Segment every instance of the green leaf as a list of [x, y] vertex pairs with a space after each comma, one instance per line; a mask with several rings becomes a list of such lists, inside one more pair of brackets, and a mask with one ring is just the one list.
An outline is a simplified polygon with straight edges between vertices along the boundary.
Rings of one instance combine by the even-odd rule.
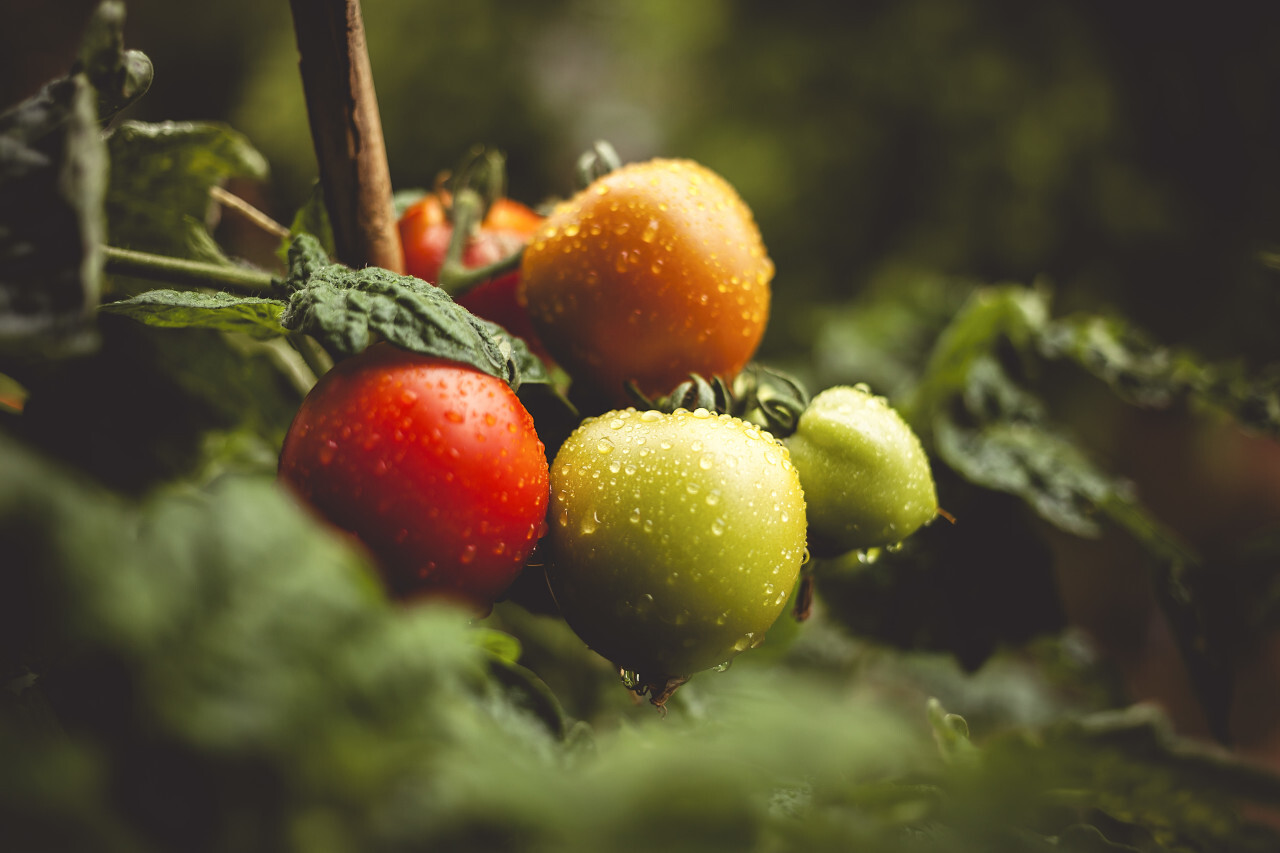
[[1034, 814], [1047, 815], [1055, 804], [1083, 816], [1096, 809], [1120, 826], [1131, 826], [1160, 841], [1162, 850], [1270, 851], [1280, 846], [1280, 833], [1243, 817], [1246, 805], [1274, 811], [1280, 806], [1280, 777], [1273, 769], [1247, 761], [1224, 750], [1176, 736], [1164, 715], [1151, 707], [1137, 706], [1120, 711], [1105, 712], [1054, 725], [1035, 733], [1010, 731], [981, 744], [979, 762], [997, 800], [1024, 817]]
[[317, 240], [328, 257], [336, 256], [336, 245], [331, 222], [325, 205], [322, 184], [316, 180], [304, 205], [297, 210], [291, 223], [289, 236], [283, 240], [277, 252], [281, 261], [288, 263], [289, 248], [297, 237], [302, 234], [309, 234]]
[[301, 234], [290, 249], [290, 274], [286, 286], [293, 291], [288, 307], [280, 319], [285, 328], [314, 336], [337, 358], [354, 355], [379, 338], [411, 351], [462, 362], [508, 382], [514, 390], [523, 383], [549, 381], [544, 367], [521, 340], [510, 335], [498, 325], [478, 318], [456, 303], [441, 289], [415, 278], [371, 266], [357, 271], [331, 262], [315, 237]]
[[1226, 413], [1246, 427], [1280, 438], [1280, 369], [1274, 367], [1257, 375], [1250, 375], [1242, 365], [1209, 363], [1192, 352], [1161, 346], [1122, 319], [1115, 317], [1081, 316], [1058, 320], [1046, 325], [1038, 341], [1039, 351], [1047, 358], [1069, 359], [1108, 384], [1121, 398], [1140, 406], [1167, 407], [1186, 399]]
[[237, 463], [252, 463], [256, 470], [274, 471], [277, 451], [304, 392], [282, 368], [273, 342], [260, 342], [206, 328], [165, 329], [148, 326], [131, 319], [106, 312], [98, 319], [102, 345], [91, 355], [48, 366], [23, 378], [29, 396], [14, 428], [35, 445], [122, 491], [140, 494], [162, 481], [204, 474], [228, 451]]
[[[115, 246], [169, 256], [212, 262], [230, 263], [209, 234], [210, 190], [233, 176], [261, 180], [267, 176], [267, 162], [242, 135], [220, 123], [159, 123], [122, 122], [106, 139], [112, 165], [106, 207], [110, 243]], [[148, 288], [133, 280], [115, 279], [113, 283], [115, 290], [136, 293]]]
[[151, 326], [171, 328], [203, 328], [242, 333], [258, 339], [269, 339], [286, 335], [286, 330], [279, 324], [279, 318], [285, 307], [285, 303], [272, 299], [234, 295], [222, 292], [212, 293], [166, 290], [155, 290], [121, 301], [106, 304], [101, 307], [102, 311], [128, 317]]
[[0, 350], [37, 347], [59, 353], [82, 351], [94, 343], [90, 321], [99, 298], [102, 260], [103, 202], [106, 184], [106, 156], [92, 102], [92, 90], [82, 74], [56, 81], [31, 98], [0, 116]]

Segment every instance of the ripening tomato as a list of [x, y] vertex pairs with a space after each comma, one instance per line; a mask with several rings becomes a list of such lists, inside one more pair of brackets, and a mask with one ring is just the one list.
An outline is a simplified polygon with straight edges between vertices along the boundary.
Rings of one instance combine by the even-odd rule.
[[547, 538], [550, 548], [549, 584], [566, 621], [590, 647], [652, 688], [724, 662], [759, 643], [785, 607], [805, 556], [805, 497], [785, 447], [759, 428], [734, 417], [680, 409], [672, 412], [617, 410], [583, 422], [558, 451], [551, 468], [552, 495]]
[[324, 375], [305, 399], [288, 432], [280, 458], [279, 477], [337, 527], [353, 533], [378, 560], [390, 593], [403, 598], [429, 594], [465, 600], [485, 612], [520, 572], [543, 530], [548, 498], [548, 465], [531, 417], [505, 382], [468, 366], [417, 354], [381, 342], [342, 362]]
[[[446, 210], [449, 195], [433, 193], [426, 196], [406, 209], [398, 222], [407, 274], [436, 284], [454, 231]], [[464, 248], [462, 262], [468, 268], [475, 268], [495, 263], [520, 251], [542, 223], [543, 218], [529, 207], [509, 198], [499, 198], [491, 204], [483, 222]], [[518, 302], [519, 271], [513, 271], [481, 283], [457, 297], [456, 301], [478, 316], [496, 323], [528, 344], [534, 353], [547, 361], [549, 357], [539, 341], [526, 309]]]
[[832, 556], [854, 550], [896, 544], [938, 515], [937, 496], [928, 458], [916, 434], [884, 398], [876, 396], [863, 387], [838, 386], [826, 389], [814, 397], [799, 419], [796, 430], [786, 441], [806, 494], [810, 527], [809, 542], [815, 556]]
[[522, 262], [521, 292], [536, 330], [554, 358], [574, 379], [620, 404], [628, 401], [624, 384], [631, 380], [650, 398], [665, 395], [692, 373], [733, 378], [755, 353], [767, 323], [773, 267], [752, 214], [734, 189], [720, 176], [693, 161], [660, 159], [624, 166], [605, 175], [553, 210], [526, 248]]

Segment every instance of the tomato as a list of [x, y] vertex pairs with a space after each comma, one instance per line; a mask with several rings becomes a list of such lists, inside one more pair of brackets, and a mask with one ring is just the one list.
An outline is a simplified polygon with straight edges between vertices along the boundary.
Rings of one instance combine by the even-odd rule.
[[861, 387], [840, 386], [826, 389], [814, 397], [800, 417], [795, 432], [785, 440], [807, 497], [810, 547], [815, 555], [827, 556], [898, 543], [938, 514], [936, 491], [928, 459], [914, 431], [886, 401]]
[[735, 417], [681, 409], [672, 412], [617, 410], [584, 421], [559, 449], [550, 469], [552, 494], [546, 543], [550, 545], [549, 585], [566, 621], [590, 647], [655, 690], [668, 681], [726, 662], [759, 643], [784, 609], [805, 558], [806, 502], [786, 448], [762, 430]]
[[[408, 275], [436, 284], [454, 231], [446, 212], [447, 194], [429, 194], [405, 210], [398, 223]], [[466, 245], [462, 260], [466, 267], [475, 268], [495, 263], [519, 251], [542, 223], [543, 218], [527, 206], [508, 198], [499, 198], [492, 204], [478, 231]], [[523, 339], [537, 355], [545, 359], [549, 357], [539, 341], [526, 309], [518, 301], [519, 271], [513, 271], [479, 284], [456, 298], [458, 302], [476, 315], [500, 325], [510, 333]]]
[[524, 251], [521, 290], [535, 328], [556, 361], [575, 379], [619, 405], [629, 400], [624, 384], [630, 379], [649, 398], [665, 395], [692, 373], [733, 378], [754, 355], [768, 319], [773, 268], [750, 210], [726, 180], [691, 160], [658, 160], [628, 165], [607, 174], [553, 210]]
[[402, 597], [432, 594], [468, 601], [484, 612], [520, 572], [543, 530], [549, 497], [547, 461], [531, 417], [505, 382], [465, 365], [415, 354], [382, 342], [342, 362], [324, 375], [303, 402], [284, 440], [278, 476], [333, 524], [354, 534], [378, 560], [390, 593]]

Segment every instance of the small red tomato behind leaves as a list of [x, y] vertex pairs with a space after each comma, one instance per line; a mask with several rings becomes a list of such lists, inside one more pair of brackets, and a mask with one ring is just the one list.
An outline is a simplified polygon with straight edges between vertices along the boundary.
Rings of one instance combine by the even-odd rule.
[[319, 381], [301, 405], [282, 447], [279, 477], [334, 525], [354, 534], [377, 559], [390, 593], [401, 598], [432, 595], [461, 599], [486, 612], [520, 572], [543, 531], [549, 494], [547, 461], [531, 417], [505, 382], [462, 364], [411, 353], [382, 342], [339, 364]]
[[[449, 198], [448, 193], [431, 193], [407, 208], [399, 221], [399, 226], [407, 274], [437, 284], [453, 232], [447, 209]], [[467, 242], [462, 259], [464, 266], [473, 269], [495, 263], [520, 251], [541, 224], [543, 218], [529, 207], [509, 198], [500, 198], [494, 201], [475, 235]], [[534, 353], [547, 361], [549, 357], [539, 341], [526, 308], [517, 301], [520, 271], [514, 270], [483, 282], [457, 297], [456, 301], [478, 316], [496, 323], [528, 344]]]

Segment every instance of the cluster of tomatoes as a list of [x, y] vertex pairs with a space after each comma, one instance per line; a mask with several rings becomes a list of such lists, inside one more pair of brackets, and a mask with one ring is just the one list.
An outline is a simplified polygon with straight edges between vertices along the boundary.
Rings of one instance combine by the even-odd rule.
[[[834, 554], [898, 542], [937, 513], [933, 481], [920, 442], [892, 408], [862, 388], [836, 387], [815, 396], [784, 441], [745, 419], [704, 409], [633, 409], [629, 393], [662, 396], [693, 375], [733, 378], [750, 362], [766, 328], [773, 268], [750, 210], [726, 180], [692, 161], [659, 159], [609, 170], [544, 217], [508, 199], [496, 202], [466, 244], [463, 264], [476, 268], [522, 251], [519, 266], [457, 297], [463, 306], [506, 327], [603, 405], [556, 447], [550, 464], [533, 419], [505, 382], [464, 366], [378, 344], [326, 373], [300, 408], [281, 453], [280, 476], [335, 524], [357, 536], [377, 559], [388, 586], [397, 596], [452, 596], [485, 613], [524, 568], [538, 543], [550, 589], [564, 618], [586, 643], [633, 677], [632, 686], [661, 700], [684, 679], [758, 644], [789, 602], [808, 553]], [[409, 209], [399, 222], [409, 274], [437, 283], [452, 235], [445, 196], [432, 193]]]

